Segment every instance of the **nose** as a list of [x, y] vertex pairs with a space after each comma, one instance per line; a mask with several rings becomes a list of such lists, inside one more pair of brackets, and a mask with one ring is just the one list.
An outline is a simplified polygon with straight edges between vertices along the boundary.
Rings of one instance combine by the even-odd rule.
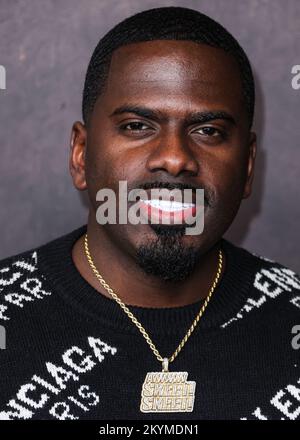
[[174, 131], [169, 133], [160, 138], [159, 145], [151, 151], [146, 164], [147, 168], [150, 172], [160, 171], [164, 171], [175, 177], [181, 174], [189, 174], [194, 176], [197, 175], [199, 170], [197, 161], [188, 146], [185, 137]]

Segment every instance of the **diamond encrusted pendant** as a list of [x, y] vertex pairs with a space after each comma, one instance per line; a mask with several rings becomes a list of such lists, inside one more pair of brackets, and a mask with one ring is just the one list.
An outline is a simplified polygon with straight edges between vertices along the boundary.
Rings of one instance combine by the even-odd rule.
[[163, 365], [162, 372], [151, 372], [147, 373], [142, 389], [141, 398], [140, 410], [145, 413], [154, 412], [154, 413], [165, 412], [192, 412], [194, 405], [196, 381], [187, 381], [188, 372], [168, 372], [168, 360], [166, 357], [162, 363]]

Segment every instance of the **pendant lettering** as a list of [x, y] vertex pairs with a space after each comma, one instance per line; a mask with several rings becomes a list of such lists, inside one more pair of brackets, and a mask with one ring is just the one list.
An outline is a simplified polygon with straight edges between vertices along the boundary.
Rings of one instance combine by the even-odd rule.
[[154, 412], [192, 412], [194, 405], [196, 381], [187, 381], [188, 373], [186, 372], [169, 372], [163, 371], [161, 372], [151, 372], [147, 373], [142, 389], [140, 409], [143, 413]]

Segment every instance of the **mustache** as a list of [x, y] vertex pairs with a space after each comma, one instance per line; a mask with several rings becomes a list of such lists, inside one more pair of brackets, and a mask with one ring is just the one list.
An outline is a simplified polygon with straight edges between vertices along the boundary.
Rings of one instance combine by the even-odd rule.
[[212, 207], [215, 199], [215, 192], [210, 187], [206, 185], [202, 185], [201, 187], [188, 183], [178, 182], [170, 182], [154, 181], [150, 182], [141, 183], [136, 186], [132, 186], [132, 188], [137, 188], [145, 190], [158, 189], [178, 190], [182, 191], [185, 189], [193, 190], [195, 193], [197, 189], [204, 189], [204, 200], [205, 204]]

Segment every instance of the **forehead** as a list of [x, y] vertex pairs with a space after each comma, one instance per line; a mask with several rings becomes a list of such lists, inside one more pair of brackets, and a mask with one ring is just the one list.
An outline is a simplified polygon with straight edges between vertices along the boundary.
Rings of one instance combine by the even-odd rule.
[[124, 100], [132, 99], [141, 101], [150, 100], [154, 101], [161, 100], [163, 96], [166, 104], [172, 102], [189, 103], [193, 102], [197, 105], [204, 103], [235, 107], [238, 112], [242, 101], [242, 86], [239, 67], [234, 57], [221, 49], [190, 41], [174, 40], [157, 40], [124, 45], [113, 52], [105, 90], [103, 98], [112, 104]]

